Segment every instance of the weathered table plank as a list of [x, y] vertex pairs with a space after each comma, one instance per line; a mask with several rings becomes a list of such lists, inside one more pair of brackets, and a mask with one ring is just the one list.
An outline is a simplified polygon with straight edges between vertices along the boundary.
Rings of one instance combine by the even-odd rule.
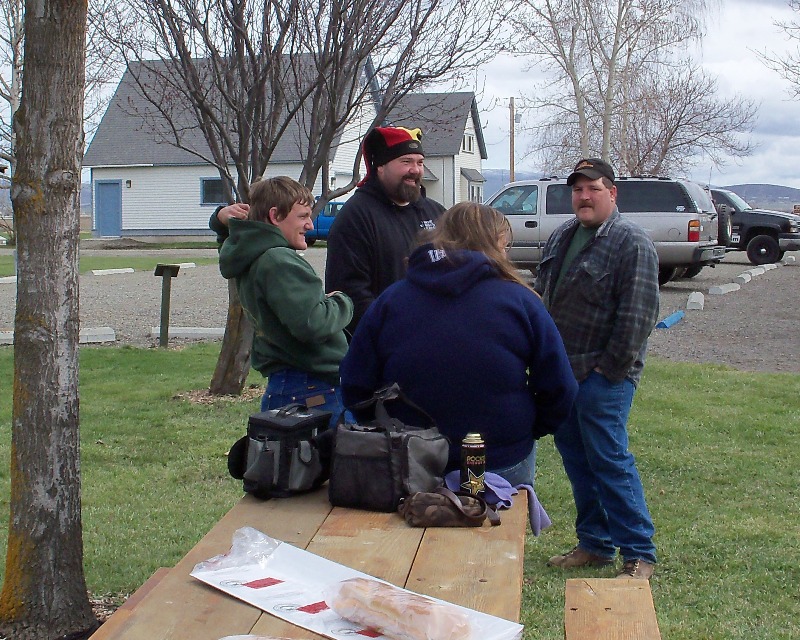
[[248, 634], [261, 614], [260, 610], [201, 583], [189, 575], [195, 564], [229, 550], [234, 531], [245, 526], [251, 526], [270, 535], [304, 548], [318, 531], [331, 509], [325, 491], [319, 491], [300, 500], [262, 501], [246, 496], [228, 512], [139, 604], [125, 619], [113, 637], [117, 640], [215, 640], [226, 635]]
[[[406, 587], [411, 590], [517, 622], [521, 605], [525, 535], [528, 520], [527, 494], [523, 493], [515, 497], [512, 509], [500, 511], [502, 525], [493, 527], [486, 521], [480, 529], [452, 528], [431, 528], [426, 530]], [[461, 570], [442, 570], [446, 567], [461, 567]]]
[[565, 640], [661, 640], [649, 580], [630, 579], [575, 578], [566, 580], [565, 607]]
[[93, 636], [93, 640], [214, 640], [224, 636], [250, 633], [306, 640], [317, 640], [321, 637], [279, 619], [192, 578], [189, 574], [197, 563], [229, 550], [234, 532], [241, 527], [248, 526], [321, 556], [412, 590], [516, 621], [519, 617], [527, 508], [524, 495], [517, 497], [513, 509], [502, 512], [503, 523], [500, 527], [465, 528], [421, 529], [409, 528], [397, 514], [331, 508], [325, 489], [296, 498], [261, 502], [247, 495], [229, 511], [195, 547], [133, 606], [114, 616]]

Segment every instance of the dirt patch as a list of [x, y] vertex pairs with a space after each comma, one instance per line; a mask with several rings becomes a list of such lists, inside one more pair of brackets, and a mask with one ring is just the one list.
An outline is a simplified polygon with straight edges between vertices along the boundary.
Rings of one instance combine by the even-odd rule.
[[106, 239], [101, 238], [97, 239], [87, 239], [81, 241], [81, 248], [101, 250], [131, 250], [152, 248], [152, 244], [140, 241], [130, 238], [112, 238]]
[[97, 596], [90, 594], [89, 599], [95, 616], [100, 624], [104, 623], [116, 610], [120, 606], [123, 604], [130, 594], [115, 595]]
[[173, 398], [175, 400], [186, 400], [193, 404], [207, 405], [211, 405], [219, 403], [250, 403], [262, 396], [264, 391], [264, 387], [259, 385], [248, 385], [243, 391], [241, 395], [212, 395], [208, 389], [202, 390], [196, 390], [188, 392], [176, 394]]

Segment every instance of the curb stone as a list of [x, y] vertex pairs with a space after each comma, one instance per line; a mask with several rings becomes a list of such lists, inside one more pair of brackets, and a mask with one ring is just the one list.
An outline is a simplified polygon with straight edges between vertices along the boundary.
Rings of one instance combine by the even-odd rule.
[[[224, 327], [218, 328], [190, 327], [174, 327], [170, 326], [168, 330], [168, 338], [223, 338], [225, 330]], [[154, 338], [160, 338], [160, 327], [152, 327], [150, 335]]]
[[96, 276], [103, 275], [109, 275], [127, 273], [133, 273], [135, 272], [133, 268], [119, 268], [117, 269], [100, 269], [92, 270], [91, 273]]
[[688, 298], [686, 306], [687, 310], [703, 310], [704, 306], [704, 296], [701, 292], [697, 291], [691, 293]]
[[[115, 342], [116, 338], [115, 331], [110, 327], [93, 328], [81, 329], [79, 333], [79, 344], [93, 344]], [[14, 345], [14, 330], [9, 331], [0, 331], [0, 345]]]
[[722, 285], [711, 287], [708, 292], [711, 295], [723, 295], [732, 292], [740, 290], [741, 287], [740, 284], [734, 283], [728, 283]]

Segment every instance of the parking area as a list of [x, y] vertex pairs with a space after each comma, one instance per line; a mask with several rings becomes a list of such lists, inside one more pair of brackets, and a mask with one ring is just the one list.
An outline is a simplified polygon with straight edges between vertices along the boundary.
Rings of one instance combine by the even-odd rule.
[[[710, 287], [733, 282], [736, 276], [753, 267], [742, 252], [729, 253], [721, 264], [714, 268], [704, 268], [695, 278], [674, 280], [661, 288], [661, 318], [685, 308], [690, 292], [703, 292], [705, 305], [702, 311], [687, 311], [683, 319], [668, 329], [656, 329], [650, 339], [649, 353], [672, 360], [721, 363], [745, 370], [800, 373], [800, 318], [797, 311], [800, 298], [800, 252], [787, 253], [797, 261], [759, 275], [735, 292], [719, 296], [708, 295]], [[160, 323], [161, 280], [148, 271], [106, 276], [81, 276], [81, 327], [111, 327], [116, 333], [116, 343], [152, 347], [157, 341], [150, 331]], [[216, 266], [210, 265], [185, 270], [172, 282], [170, 326], [216, 328], [224, 326], [227, 310], [227, 287]], [[14, 284], [1, 284], [0, 289], [0, 331], [13, 329], [16, 293]], [[325, 247], [313, 247], [303, 253], [320, 275], [324, 277], [326, 251]], [[196, 255], [205, 255], [207, 250], [183, 250], [181, 260], [191, 260], [191, 251], [199, 251]], [[520, 272], [529, 279], [530, 272]]]

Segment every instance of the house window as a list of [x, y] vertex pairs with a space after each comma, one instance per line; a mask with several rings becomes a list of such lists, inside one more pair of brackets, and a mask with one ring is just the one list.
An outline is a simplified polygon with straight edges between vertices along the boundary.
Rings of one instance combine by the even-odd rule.
[[483, 199], [482, 192], [482, 186], [479, 184], [469, 184], [469, 200], [473, 202], [481, 203]]
[[463, 137], [462, 144], [462, 151], [469, 153], [474, 153], [474, 136], [471, 134], [465, 133]]
[[224, 196], [223, 184], [221, 179], [217, 178], [216, 179], [208, 178], [204, 179], [201, 179], [201, 204], [206, 205], [223, 205], [228, 204]]

